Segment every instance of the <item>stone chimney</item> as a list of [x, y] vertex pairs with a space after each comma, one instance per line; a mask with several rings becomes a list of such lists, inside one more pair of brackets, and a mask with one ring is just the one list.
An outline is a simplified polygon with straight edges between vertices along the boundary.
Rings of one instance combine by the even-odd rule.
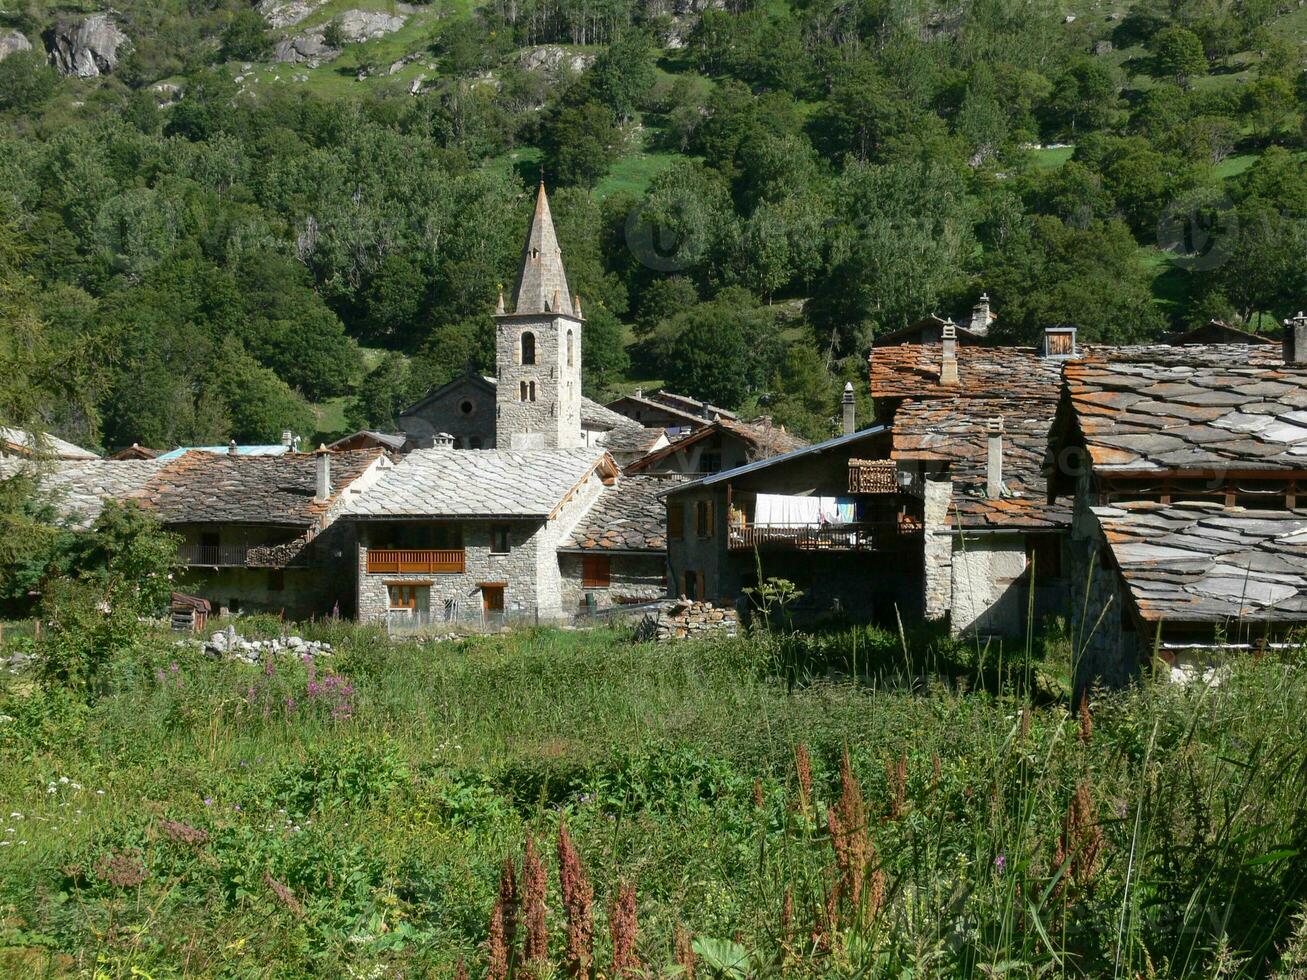
[[973, 308], [968, 330], [973, 334], [982, 337], [987, 336], [991, 317], [990, 300], [987, 293], [982, 293], [977, 303]]
[[455, 440], [451, 434], [442, 432], [437, 432], [432, 437], [432, 448], [442, 450], [451, 450], [454, 448]]
[[854, 390], [852, 382], [846, 382], [842, 398], [842, 429], [844, 435], [852, 435], [856, 430], [856, 410]]
[[959, 382], [957, 351], [957, 336], [955, 323], [949, 322], [942, 327], [941, 347], [942, 357], [939, 381], [941, 386], [956, 386]]
[[281, 436], [281, 444], [288, 448], [292, 447], [294, 439], [292, 431], [288, 429], [282, 431]]
[[1300, 311], [1297, 315], [1284, 321], [1283, 357], [1286, 364], [1307, 364], [1307, 313]]
[[233, 439], [229, 441], [227, 449], [227, 455], [230, 457], [235, 457], [239, 455], [238, 447], [236, 441]]
[[331, 483], [330, 462], [331, 452], [321, 443], [315, 454], [316, 458], [316, 470], [315, 501], [320, 503], [325, 502], [330, 498], [332, 490]]
[[986, 494], [992, 499], [1000, 498], [1003, 493], [1003, 444], [1004, 424], [1002, 416], [989, 420], [988, 429], [987, 464], [986, 469]]

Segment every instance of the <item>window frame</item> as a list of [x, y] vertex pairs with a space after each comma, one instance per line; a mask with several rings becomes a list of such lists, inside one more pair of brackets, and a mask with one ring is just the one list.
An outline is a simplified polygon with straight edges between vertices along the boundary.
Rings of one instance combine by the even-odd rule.
[[[501, 556], [511, 554], [512, 548], [511, 525], [504, 523], [495, 523], [490, 526], [490, 537], [489, 554], [497, 556]], [[503, 548], [498, 548], [502, 536]]]
[[536, 366], [538, 354], [536, 337], [534, 331], [526, 330], [520, 334], [518, 347], [519, 359], [519, 364], [523, 366]]

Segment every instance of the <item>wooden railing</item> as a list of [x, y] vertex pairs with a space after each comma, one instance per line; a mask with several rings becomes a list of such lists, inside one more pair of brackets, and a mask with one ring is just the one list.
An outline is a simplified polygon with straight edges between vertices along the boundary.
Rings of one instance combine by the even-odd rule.
[[463, 573], [465, 569], [465, 550], [459, 549], [370, 549], [367, 556], [367, 573], [372, 574], [400, 574], [415, 573], [454, 574]]
[[181, 563], [190, 566], [227, 567], [242, 567], [247, 564], [249, 548], [242, 544], [210, 545], [192, 545], [184, 544], [179, 546], [178, 558]]
[[887, 551], [899, 547], [910, 537], [920, 532], [922, 525], [912, 520], [894, 522], [862, 523], [837, 525], [760, 525], [730, 528], [728, 547], [734, 551], [762, 550], [827, 551]]

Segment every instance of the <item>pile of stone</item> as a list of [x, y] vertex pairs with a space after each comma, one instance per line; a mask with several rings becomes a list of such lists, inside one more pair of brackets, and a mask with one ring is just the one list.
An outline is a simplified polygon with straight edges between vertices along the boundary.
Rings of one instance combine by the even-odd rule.
[[0, 670], [12, 674], [18, 674], [28, 669], [36, 658], [34, 653], [22, 650], [13, 650], [9, 652], [0, 651]]
[[249, 640], [236, 633], [234, 627], [230, 626], [225, 630], [213, 633], [209, 640], [202, 643], [204, 652], [211, 656], [254, 664], [261, 663], [265, 655], [332, 656], [333, 649], [330, 643], [305, 639], [295, 635], [267, 640]]
[[693, 601], [683, 597], [666, 603], [655, 611], [648, 612], [637, 629], [637, 637], [642, 640], [652, 640], [660, 642], [698, 637], [736, 636], [738, 632], [738, 616], [734, 610], [715, 606], [710, 602]]

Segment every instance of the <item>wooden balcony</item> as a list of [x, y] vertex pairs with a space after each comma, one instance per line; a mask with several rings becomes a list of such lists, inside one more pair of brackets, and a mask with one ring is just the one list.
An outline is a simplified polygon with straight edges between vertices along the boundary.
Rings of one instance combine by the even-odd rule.
[[249, 562], [249, 547], [241, 544], [215, 545], [192, 545], [184, 544], [179, 546], [178, 559], [180, 563], [189, 566], [213, 567], [245, 567]]
[[439, 574], [459, 574], [465, 571], [465, 549], [369, 549], [367, 556], [367, 573], [372, 574], [403, 574], [416, 573]]
[[921, 524], [913, 519], [901, 519], [896, 522], [861, 523], [837, 525], [759, 525], [731, 528], [728, 543], [729, 551], [771, 550], [839, 552], [867, 552], [896, 550], [921, 532]]

